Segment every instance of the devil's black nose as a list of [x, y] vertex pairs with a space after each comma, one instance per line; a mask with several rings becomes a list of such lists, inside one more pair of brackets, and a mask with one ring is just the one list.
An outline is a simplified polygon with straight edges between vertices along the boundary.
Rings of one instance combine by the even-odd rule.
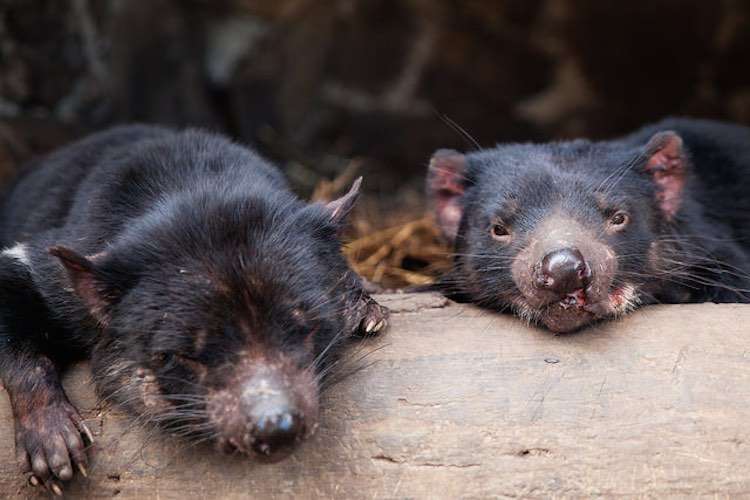
[[584, 288], [589, 284], [591, 277], [591, 271], [580, 251], [574, 248], [565, 248], [548, 253], [542, 260], [540, 269], [536, 281], [537, 287], [562, 295]]
[[258, 416], [252, 431], [252, 449], [262, 458], [273, 460], [284, 458], [293, 450], [304, 433], [304, 427], [300, 416], [288, 409], [277, 409]]

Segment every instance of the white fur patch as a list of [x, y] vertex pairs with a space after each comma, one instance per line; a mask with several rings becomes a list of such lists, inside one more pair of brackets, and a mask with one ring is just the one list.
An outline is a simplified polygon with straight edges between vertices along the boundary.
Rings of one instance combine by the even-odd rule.
[[27, 250], [27, 245], [23, 243], [19, 243], [14, 246], [10, 248], [3, 250], [0, 255], [9, 257], [15, 259], [23, 264], [28, 267], [31, 267], [31, 262]]
[[637, 292], [636, 288], [633, 285], [627, 284], [622, 287], [622, 296], [623, 300], [622, 313], [627, 313], [632, 311], [638, 307], [641, 303], [641, 299]]

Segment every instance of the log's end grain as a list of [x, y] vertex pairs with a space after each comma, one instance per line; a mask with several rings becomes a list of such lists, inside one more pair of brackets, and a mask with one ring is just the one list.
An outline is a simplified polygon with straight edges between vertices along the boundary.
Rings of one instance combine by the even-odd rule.
[[[747, 459], [750, 442], [750, 306], [710, 304], [648, 307], [618, 322], [602, 324], [577, 334], [557, 336], [526, 326], [514, 318], [455, 304], [437, 296], [404, 294], [378, 297], [394, 310], [391, 329], [382, 337], [358, 340], [351, 347], [349, 368], [353, 373], [324, 394], [320, 431], [286, 462], [260, 466], [241, 458], [216, 455], [210, 448], [188, 448], [168, 438], [155, 438], [112, 409], [97, 409], [86, 366], [77, 367], [64, 381], [72, 399], [83, 409], [97, 440], [89, 479], [72, 484], [68, 491], [77, 497], [160, 498], [245, 498], [334, 497], [341, 498], [488, 497], [737, 495], [750, 493], [750, 466]], [[11, 416], [5, 396], [0, 399], [0, 443], [0, 497], [34, 494], [15, 470]]]

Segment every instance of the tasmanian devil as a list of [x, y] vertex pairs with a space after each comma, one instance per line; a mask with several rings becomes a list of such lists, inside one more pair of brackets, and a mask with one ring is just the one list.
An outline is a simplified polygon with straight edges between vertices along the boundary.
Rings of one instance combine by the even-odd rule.
[[570, 332], [597, 320], [621, 316], [642, 304], [694, 302], [748, 302], [750, 291], [750, 128], [704, 120], [668, 119], [615, 140], [599, 142], [580, 140], [542, 144], [509, 144], [465, 154], [446, 150], [436, 151], [430, 163], [426, 190], [439, 226], [456, 251], [452, 267], [435, 286], [449, 296], [496, 310], [510, 310], [532, 323], [541, 323], [554, 332]]
[[15, 416], [17, 454], [33, 485], [42, 483], [59, 495], [62, 481], [72, 479], [75, 469], [86, 475], [85, 444], [92, 436], [60, 386], [59, 369], [74, 358], [89, 356], [99, 395], [177, 434], [214, 442], [219, 449], [273, 459], [280, 458], [316, 428], [320, 377], [329, 369], [340, 341], [354, 333], [374, 333], [386, 326], [387, 311], [370, 298], [340, 253], [338, 233], [358, 195], [359, 179], [345, 196], [328, 204], [300, 202], [288, 189], [279, 171], [252, 151], [222, 137], [197, 130], [177, 131], [151, 126], [126, 126], [98, 133], [32, 164], [7, 194], [0, 217], [0, 240], [6, 249], [0, 255], [0, 371]]

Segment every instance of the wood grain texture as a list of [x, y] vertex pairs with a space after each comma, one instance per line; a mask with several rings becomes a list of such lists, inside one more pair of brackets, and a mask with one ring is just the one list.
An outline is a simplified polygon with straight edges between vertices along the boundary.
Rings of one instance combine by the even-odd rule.
[[[628, 496], [750, 496], [750, 348], [750, 306], [713, 304], [648, 307], [619, 322], [601, 325], [573, 335], [556, 336], [525, 326], [512, 317], [496, 315], [429, 295], [390, 295], [379, 299], [395, 311], [389, 333], [352, 346], [350, 358], [371, 352], [365, 359], [349, 363], [362, 368], [325, 392], [320, 431], [292, 457], [277, 465], [258, 465], [241, 458], [216, 455], [210, 448], [186, 448], [167, 438], [150, 437], [113, 409], [97, 409], [86, 367], [77, 368], [65, 381], [71, 397], [83, 410], [97, 436], [91, 479], [70, 486], [70, 496], [98, 498], [446, 498]], [[12, 423], [6, 396], [0, 400], [0, 497], [35, 493], [17, 473], [13, 459]]]

